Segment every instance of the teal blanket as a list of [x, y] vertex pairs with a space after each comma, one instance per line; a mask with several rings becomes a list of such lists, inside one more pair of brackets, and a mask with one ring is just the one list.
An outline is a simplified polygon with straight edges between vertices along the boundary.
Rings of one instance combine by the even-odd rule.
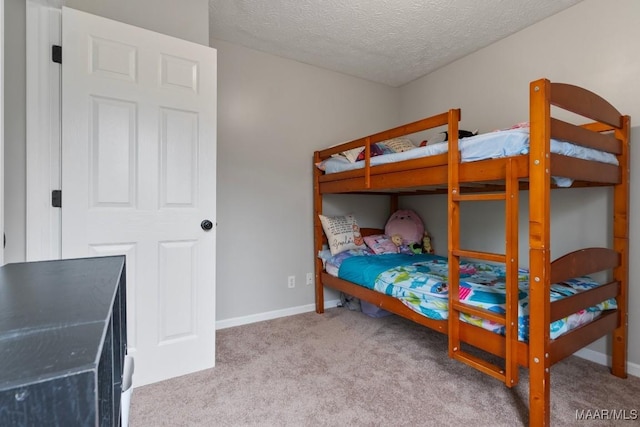
[[[367, 288], [396, 298], [411, 309], [432, 319], [443, 320], [448, 319], [448, 259], [440, 256], [427, 254], [410, 255], [406, 254], [391, 254], [360, 256], [351, 256], [345, 253], [341, 258], [338, 274], [339, 277]], [[504, 265], [473, 262], [462, 260], [460, 266], [459, 299], [463, 303], [498, 313], [505, 313], [506, 291], [506, 270]], [[565, 318], [553, 322], [550, 327], [550, 337], [555, 339], [564, 333], [594, 319], [604, 310], [616, 308], [616, 299], [609, 299], [589, 308], [583, 309]], [[518, 332], [520, 341], [528, 341], [529, 313], [529, 275], [527, 270], [519, 269], [518, 276], [519, 299], [518, 316]], [[581, 277], [551, 285], [550, 301], [554, 301], [600, 285], [590, 277]], [[462, 313], [460, 317], [464, 321], [497, 333], [505, 334], [503, 325]]]
[[421, 262], [426, 262], [434, 260], [439, 260], [446, 262], [447, 258], [441, 256], [429, 254], [399, 254], [384, 254], [373, 256], [355, 256], [345, 259], [340, 266], [339, 271], [339, 277], [343, 279], [357, 284], [370, 289], [374, 289], [375, 282], [380, 274], [395, 267], [410, 265]]

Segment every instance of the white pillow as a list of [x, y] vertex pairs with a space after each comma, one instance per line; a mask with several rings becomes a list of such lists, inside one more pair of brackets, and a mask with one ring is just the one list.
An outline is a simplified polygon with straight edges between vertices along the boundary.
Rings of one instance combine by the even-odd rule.
[[410, 150], [416, 147], [410, 139], [403, 137], [399, 137], [401, 138], [396, 138], [383, 141], [382, 144], [386, 145], [390, 149], [394, 152], [398, 153]]
[[364, 150], [364, 147], [360, 147], [348, 150], [332, 155], [334, 157], [342, 157], [346, 158], [349, 162], [354, 163], [357, 159], [358, 155]]
[[357, 249], [365, 247], [363, 238], [354, 215], [349, 215], [332, 217], [328, 217], [323, 215], [319, 215], [323, 229], [327, 238], [331, 254], [334, 255], [350, 249]]

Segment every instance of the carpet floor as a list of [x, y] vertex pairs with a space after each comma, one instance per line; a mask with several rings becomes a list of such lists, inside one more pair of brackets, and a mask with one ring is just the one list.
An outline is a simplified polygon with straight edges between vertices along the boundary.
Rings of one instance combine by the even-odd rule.
[[[397, 316], [374, 318], [342, 308], [334, 308], [322, 315], [308, 313], [221, 330], [217, 332], [216, 368], [133, 389], [130, 418], [130, 426], [509, 426], [528, 425], [528, 370], [520, 369], [520, 383], [510, 390], [500, 382], [447, 357], [447, 337]], [[576, 357], [569, 357], [551, 368], [551, 423], [555, 426], [592, 425], [640, 425], [640, 378], [620, 379], [611, 375], [608, 368]], [[602, 420], [603, 410], [616, 410], [617, 421], [609, 415]], [[577, 420], [579, 414], [592, 420]]]

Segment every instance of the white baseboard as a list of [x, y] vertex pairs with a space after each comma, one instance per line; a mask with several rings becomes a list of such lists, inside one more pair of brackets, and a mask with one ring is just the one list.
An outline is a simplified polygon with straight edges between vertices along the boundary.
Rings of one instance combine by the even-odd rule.
[[[236, 326], [239, 326], [267, 320], [315, 311], [315, 304], [308, 304], [306, 305], [279, 310], [278, 310], [251, 315], [222, 320], [216, 322], [216, 329], [218, 330]], [[325, 309], [336, 307], [340, 302], [339, 298], [335, 300], [325, 301]]]
[[[583, 348], [574, 353], [574, 355], [587, 360], [606, 366], [610, 366], [611, 362], [611, 357], [607, 355], [587, 348]], [[640, 365], [635, 363], [627, 362], [627, 370], [628, 374], [633, 376], [640, 377]]]

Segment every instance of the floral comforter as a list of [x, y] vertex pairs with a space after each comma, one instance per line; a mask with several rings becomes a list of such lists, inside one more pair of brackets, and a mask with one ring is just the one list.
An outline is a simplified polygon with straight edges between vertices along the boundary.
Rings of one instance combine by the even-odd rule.
[[[338, 273], [339, 277], [396, 298], [411, 309], [432, 319], [443, 320], [448, 318], [448, 262], [446, 258], [434, 255], [384, 254], [386, 255], [341, 257]], [[506, 268], [502, 265], [474, 262], [463, 262], [460, 268], [460, 300], [465, 303], [499, 313], [505, 313], [505, 305], [506, 295], [505, 286]], [[552, 323], [550, 327], [550, 337], [554, 339], [572, 329], [589, 322], [598, 316], [604, 310], [617, 308], [615, 299], [609, 299], [593, 307], [586, 309]], [[529, 275], [527, 270], [520, 269], [518, 274], [519, 288], [518, 330], [519, 340], [528, 341], [529, 319]], [[586, 276], [551, 285], [551, 302], [582, 291], [599, 286], [598, 282]], [[493, 322], [465, 314], [461, 314], [462, 320], [495, 332], [504, 334], [504, 326]]]

